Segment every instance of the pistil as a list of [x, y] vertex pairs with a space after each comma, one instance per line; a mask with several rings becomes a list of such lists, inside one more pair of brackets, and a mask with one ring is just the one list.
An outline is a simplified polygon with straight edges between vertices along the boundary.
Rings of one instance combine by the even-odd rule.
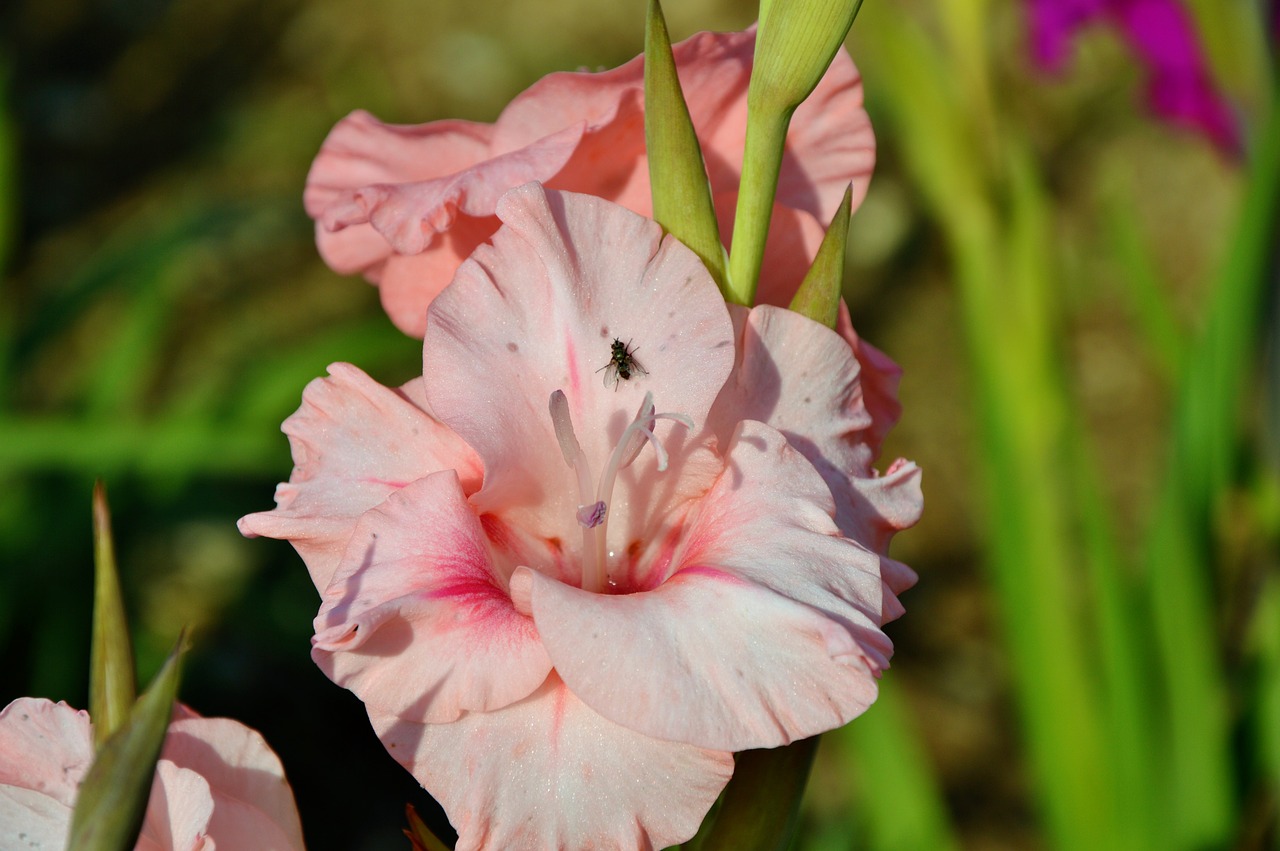
[[594, 592], [602, 592], [608, 583], [607, 536], [609, 506], [618, 472], [634, 462], [647, 442], [654, 446], [658, 472], [666, 471], [669, 463], [669, 455], [652, 430], [658, 419], [675, 420], [692, 430], [694, 423], [688, 416], [676, 413], [655, 413], [652, 394], [647, 392], [636, 415], [623, 433], [615, 446], [594, 494], [595, 500], [591, 499], [591, 474], [589, 462], [575, 435], [566, 397], [561, 390], [551, 393], [549, 408], [555, 432], [565, 461], [576, 473], [579, 498], [576, 517], [583, 534], [582, 561], [582, 589]]

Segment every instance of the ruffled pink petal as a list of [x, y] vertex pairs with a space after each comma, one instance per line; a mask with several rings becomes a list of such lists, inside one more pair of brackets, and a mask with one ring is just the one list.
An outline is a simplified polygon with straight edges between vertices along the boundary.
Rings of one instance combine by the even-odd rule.
[[879, 424], [867, 409], [864, 378], [882, 379], [862, 366], [850, 344], [838, 334], [790, 310], [761, 305], [749, 311], [738, 306], [731, 310], [738, 335], [737, 362], [718, 399], [709, 425], [725, 440], [741, 419], [760, 420], [782, 431], [818, 470], [834, 491], [839, 529], [867, 545], [871, 543], [854, 531], [861, 528], [852, 514], [856, 509], [850, 491], [852, 477], [870, 477], [878, 445], [870, 445]]
[[[385, 297], [392, 320], [407, 333], [419, 333], [424, 306], [447, 284], [461, 259], [497, 226], [492, 217], [500, 194], [528, 180], [612, 200], [646, 216], [652, 211], [643, 133], [643, 62], [641, 56], [618, 68], [599, 73], [563, 73], [548, 75], [512, 101], [492, 126], [453, 121], [406, 127], [386, 125], [364, 112], [353, 113], [333, 128], [310, 173], [304, 205], [318, 222], [317, 239], [321, 254], [334, 269], [344, 273], [359, 272], [382, 287], [387, 280], [416, 281], [423, 294]], [[874, 159], [874, 140], [862, 102], [861, 78], [843, 50], [809, 100], [796, 111], [779, 182], [777, 204], [829, 221], [847, 184], [853, 182], [855, 207], [864, 196]], [[676, 45], [674, 52], [683, 89], [701, 142], [718, 208], [733, 221], [722, 193], [737, 192], [746, 122], [746, 96], [755, 41], [754, 29], [739, 33], [700, 33]], [[472, 232], [452, 246], [443, 237], [458, 226]], [[434, 255], [428, 265], [405, 262], [418, 252]], [[808, 267], [813, 254], [787, 268]]]
[[584, 127], [579, 123], [510, 153], [490, 158], [462, 172], [412, 183], [376, 184], [338, 194], [326, 204], [318, 220], [324, 230], [335, 232], [354, 225], [369, 224], [386, 239], [393, 251], [400, 254], [414, 254], [423, 251], [436, 235], [449, 228], [458, 214], [482, 217], [492, 215], [499, 198], [510, 187], [533, 181], [547, 181], [565, 165], [580, 141]]
[[[472, 499], [480, 512], [495, 510], [510, 523], [570, 542], [580, 537], [575, 511], [580, 502], [576, 480], [561, 453], [547, 405], [553, 390], [564, 392], [577, 438], [597, 478], [626, 426], [633, 419], [646, 392], [652, 392], [658, 411], [678, 411], [701, 423], [732, 364], [732, 328], [722, 297], [697, 257], [651, 221], [597, 198], [552, 191], [531, 183], [507, 194], [498, 209], [505, 226], [464, 264], [454, 282], [433, 304], [424, 345], [427, 394], [432, 410], [479, 454], [487, 471], [483, 487]], [[646, 373], [605, 386], [612, 341], [627, 343]], [[685, 428], [662, 420], [655, 429], [662, 440]], [[480, 326], [492, 333], [475, 334]]]
[[507, 593], [504, 578], [496, 574], [482, 525], [470, 508], [453, 472], [446, 470], [409, 485], [363, 515], [317, 616], [313, 656], [328, 676], [360, 697], [374, 711], [429, 723], [455, 720], [463, 711], [487, 711], [505, 706], [528, 695], [542, 683], [551, 667], [530, 619], [516, 612]]
[[892, 359], [875, 347], [860, 338], [853, 328], [847, 306], [841, 301], [836, 329], [848, 342], [860, 364], [863, 402], [872, 419], [871, 425], [863, 434], [861, 439], [871, 450], [870, 463], [878, 457], [884, 438], [901, 417], [901, 405], [897, 396], [902, 370]]
[[447, 120], [412, 126], [385, 124], [364, 110], [357, 110], [340, 120], [328, 134], [307, 176], [304, 205], [308, 213], [318, 219], [332, 199], [349, 190], [369, 185], [414, 182], [461, 171], [479, 162], [487, 156], [494, 128], [487, 124], [457, 120]]
[[[881, 572], [885, 580], [880, 623], [892, 620], [903, 612], [896, 595], [915, 584], [916, 575], [906, 566], [885, 556], [893, 534], [918, 522], [922, 507], [919, 467], [899, 460], [883, 478], [871, 467], [884, 432], [897, 416], [896, 385], [899, 372], [896, 365], [848, 331], [855, 348], [844, 338], [791, 311], [763, 306], [751, 310], [731, 308], [739, 338], [737, 363], [712, 412], [711, 427], [724, 437], [743, 419], [760, 420], [780, 430], [823, 476], [835, 501], [835, 519], [840, 532], [881, 556]], [[879, 420], [868, 411], [869, 403], [882, 413]], [[860, 348], [867, 361], [854, 359]]]
[[73, 806], [79, 784], [93, 759], [92, 731], [87, 712], [76, 710], [64, 703], [35, 698], [20, 698], [10, 703], [0, 714], [0, 785], [30, 790], [68, 807]]
[[892, 647], [877, 625], [882, 603], [877, 557], [839, 535], [831, 517], [831, 497], [823, 481], [780, 433], [760, 423], [744, 422], [730, 444], [726, 470], [700, 504], [676, 559], [676, 574], [654, 591], [625, 595], [591, 594], [533, 573], [516, 572], [530, 581], [532, 615], [557, 671], [577, 697], [608, 719], [647, 735], [723, 750], [772, 747], [838, 727], [864, 710], [876, 697], [875, 677], [886, 664]]
[[338, 123], [328, 135], [308, 174], [303, 204], [310, 216], [317, 220], [317, 244], [323, 257], [335, 270], [343, 273], [364, 272], [379, 265], [393, 253], [386, 239], [368, 223], [354, 224], [337, 231], [318, 223], [335, 219], [334, 207], [345, 203], [350, 194], [365, 187], [413, 183], [462, 171], [486, 159], [492, 126], [464, 121], [442, 121], [416, 126], [387, 125], [364, 111], [355, 111]]
[[323, 591], [330, 581], [359, 516], [404, 485], [442, 469], [456, 469], [468, 490], [479, 486], [480, 464], [470, 449], [426, 411], [415, 381], [400, 390], [387, 389], [350, 364], [333, 364], [328, 378], [315, 379], [304, 391], [302, 407], [281, 426], [290, 439], [295, 467], [289, 482], [277, 487], [275, 510], [247, 515], [238, 522], [242, 533], [290, 540], [304, 560], [318, 590]]
[[[216, 841], [210, 837], [209, 825], [214, 809], [214, 801], [209, 782], [197, 772], [162, 759], [157, 764], [145, 818], [136, 851], [213, 851]], [[225, 844], [224, 847], [265, 847], [254, 844], [249, 846]]]
[[207, 833], [225, 848], [253, 848], [265, 851], [301, 851], [304, 847], [296, 805], [281, 762], [259, 733], [231, 719], [188, 716], [178, 718], [171, 724], [161, 759], [195, 772], [206, 781], [211, 797], [212, 817], [207, 819]]
[[534, 695], [496, 712], [466, 715], [454, 723], [425, 726], [371, 713], [371, 721], [387, 749], [442, 805], [459, 834], [458, 851], [517, 849], [647, 849], [667, 847], [690, 839], [733, 771], [732, 754], [650, 738], [604, 719], [581, 702], [553, 673]]

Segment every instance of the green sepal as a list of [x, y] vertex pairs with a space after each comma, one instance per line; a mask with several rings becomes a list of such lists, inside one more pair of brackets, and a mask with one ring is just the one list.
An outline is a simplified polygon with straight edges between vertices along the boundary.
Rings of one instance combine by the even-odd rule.
[[722, 291], [728, 296], [725, 280], [727, 257], [721, 240], [709, 182], [701, 151], [679, 81], [668, 32], [659, 0], [649, 0], [645, 44], [645, 137], [655, 220], [698, 255]]
[[796, 830], [800, 804], [819, 740], [817, 736], [774, 749], [744, 751], [736, 754], [734, 774], [722, 797], [713, 827], [698, 851], [786, 851], [790, 846]]
[[743, 164], [728, 273], [734, 302], [749, 305], [754, 303], [788, 127], [794, 110], [809, 96], [822, 78], [853, 23], [863, 0], [788, 0], [784, 3], [766, 5], [762, 12], [748, 94], [748, 116]]
[[136, 700], [136, 678], [130, 637], [124, 609], [115, 556], [108, 503], [104, 483], [97, 481], [93, 493], [93, 510], [95, 581], [89, 696], [89, 712], [94, 724], [95, 745], [101, 747], [108, 737], [126, 721]]
[[449, 847], [432, 832], [418, 814], [412, 804], [406, 804], [406, 819], [409, 826], [402, 831], [410, 841], [413, 851], [449, 851]]
[[179, 661], [186, 635], [180, 639], [158, 674], [134, 706], [126, 722], [101, 745], [80, 787], [72, 816], [68, 847], [81, 851], [127, 851], [134, 848], [144, 819], [156, 767], [171, 719], [180, 676]]
[[834, 218], [825, 235], [814, 261], [789, 306], [794, 311], [834, 329], [839, 315], [848, 228], [851, 212], [851, 185], [846, 191]]

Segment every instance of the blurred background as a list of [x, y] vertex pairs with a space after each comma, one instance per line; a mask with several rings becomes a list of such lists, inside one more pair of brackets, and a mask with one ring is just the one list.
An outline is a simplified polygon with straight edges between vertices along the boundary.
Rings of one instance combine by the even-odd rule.
[[[1280, 449], [1275, 261], [1278, 154], [1270, 10], [1248, 0], [1191, 0], [1181, 7], [1203, 59], [1202, 72], [1180, 66], [1226, 104], [1229, 134], [1173, 124], [1150, 107], [1162, 97], [1141, 29], [1117, 11], [1078, 31], [1055, 70], [1033, 55], [1053, 1], [869, 2], [849, 39], [879, 139], [879, 164], [867, 199], [852, 221], [846, 296], [858, 331], [903, 365], [903, 417], [884, 454], [915, 459], [925, 471], [925, 519], [895, 540], [893, 554], [920, 572], [904, 618], [888, 629], [898, 647], [880, 704], [845, 730], [825, 736], [805, 801], [798, 849], [1280, 848], [1276, 825], [1280, 784]], [[201, 714], [233, 716], [262, 731], [287, 766], [311, 849], [403, 849], [404, 802], [431, 813], [432, 802], [380, 748], [357, 700], [325, 679], [308, 658], [316, 593], [288, 544], [239, 537], [235, 518], [265, 507], [292, 464], [279, 425], [330, 361], [353, 361], [387, 385], [420, 371], [420, 347], [385, 320], [373, 287], [329, 272], [317, 258], [300, 198], [307, 167], [330, 126], [355, 107], [403, 124], [452, 117], [491, 121], [510, 98], [550, 70], [616, 66], [642, 51], [643, 3], [391, 0], [10, 0], [0, 14], [0, 704], [25, 694], [86, 706], [92, 567], [90, 496], [94, 477], [106, 479], [142, 678], [151, 676], [184, 624], [195, 634], [181, 694]], [[687, 0], [666, 10], [673, 37], [750, 25], [753, 3]], [[1062, 9], [1139, 5], [1057, 1]]]

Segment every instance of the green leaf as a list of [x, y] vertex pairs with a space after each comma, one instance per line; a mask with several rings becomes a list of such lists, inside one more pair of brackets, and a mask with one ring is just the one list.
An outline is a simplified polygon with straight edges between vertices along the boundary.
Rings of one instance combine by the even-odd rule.
[[97, 481], [93, 493], [93, 518], [95, 553], [95, 583], [90, 682], [90, 715], [94, 723], [95, 744], [101, 747], [108, 737], [125, 722], [136, 699], [136, 683], [132, 648], [121, 593], [114, 550], [109, 508], [104, 483]]
[[645, 133], [655, 220], [698, 255], [726, 296], [725, 276], [726, 254], [721, 241], [709, 183], [701, 151], [680, 85], [668, 33], [659, 0], [649, 0], [645, 45]]
[[762, 14], [748, 94], [748, 117], [743, 164], [729, 266], [730, 301], [748, 306], [754, 302], [786, 136], [792, 114], [818, 84], [848, 32], [861, 5], [861, 0], [789, 0], [785, 3], [767, 5]]
[[846, 191], [835, 216], [825, 235], [814, 262], [790, 304], [790, 309], [831, 328], [836, 326], [841, 298], [848, 228], [851, 212], [851, 185]]
[[722, 797], [720, 809], [710, 834], [701, 846], [701, 851], [785, 851], [790, 845], [796, 828], [800, 803], [819, 740], [816, 736], [780, 748], [744, 751], [736, 754], [734, 775]]
[[172, 713], [180, 675], [179, 661], [186, 636], [182, 636], [159, 673], [135, 705], [127, 722], [103, 743], [81, 785], [73, 813], [68, 847], [81, 851], [127, 851], [134, 848], [145, 814], [157, 762], [161, 752]]
[[1275, 88], [1268, 120], [1255, 142], [1246, 189], [1221, 275], [1208, 306], [1203, 334], [1188, 356], [1174, 416], [1167, 474], [1151, 523], [1144, 561], [1150, 605], [1155, 617], [1160, 667], [1166, 686], [1162, 707], [1171, 729], [1166, 777], [1172, 796], [1168, 812], [1179, 847], [1222, 847], [1228, 844], [1238, 811], [1231, 757], [1234, 710], [1228, 697], [1227, 676], [1215, 644], [1218, 633], [1212, 595], [1215, 565], [1209, 554], [1212, 521], [1232, 483], [1244, 420], [1243, 405], [1248, 400], [1270, 288], [1274, 287], [1273, 255], [1280, 218], [1280, 88]]
[[838, 748], [842, 768], [855, 775], [857, 817], [867, 825], [869, 847], [885, 851], [906, 851], [910, 849], [928, 849], [932, 851], [954, 851], [960, 847], [949, 820], [946, 805], [922, 743], [912, 724], [909, 708], [891, 679], [880, 681], [878, 698], [865, 714], [840, 729], [828, 734], [827, 743]]

